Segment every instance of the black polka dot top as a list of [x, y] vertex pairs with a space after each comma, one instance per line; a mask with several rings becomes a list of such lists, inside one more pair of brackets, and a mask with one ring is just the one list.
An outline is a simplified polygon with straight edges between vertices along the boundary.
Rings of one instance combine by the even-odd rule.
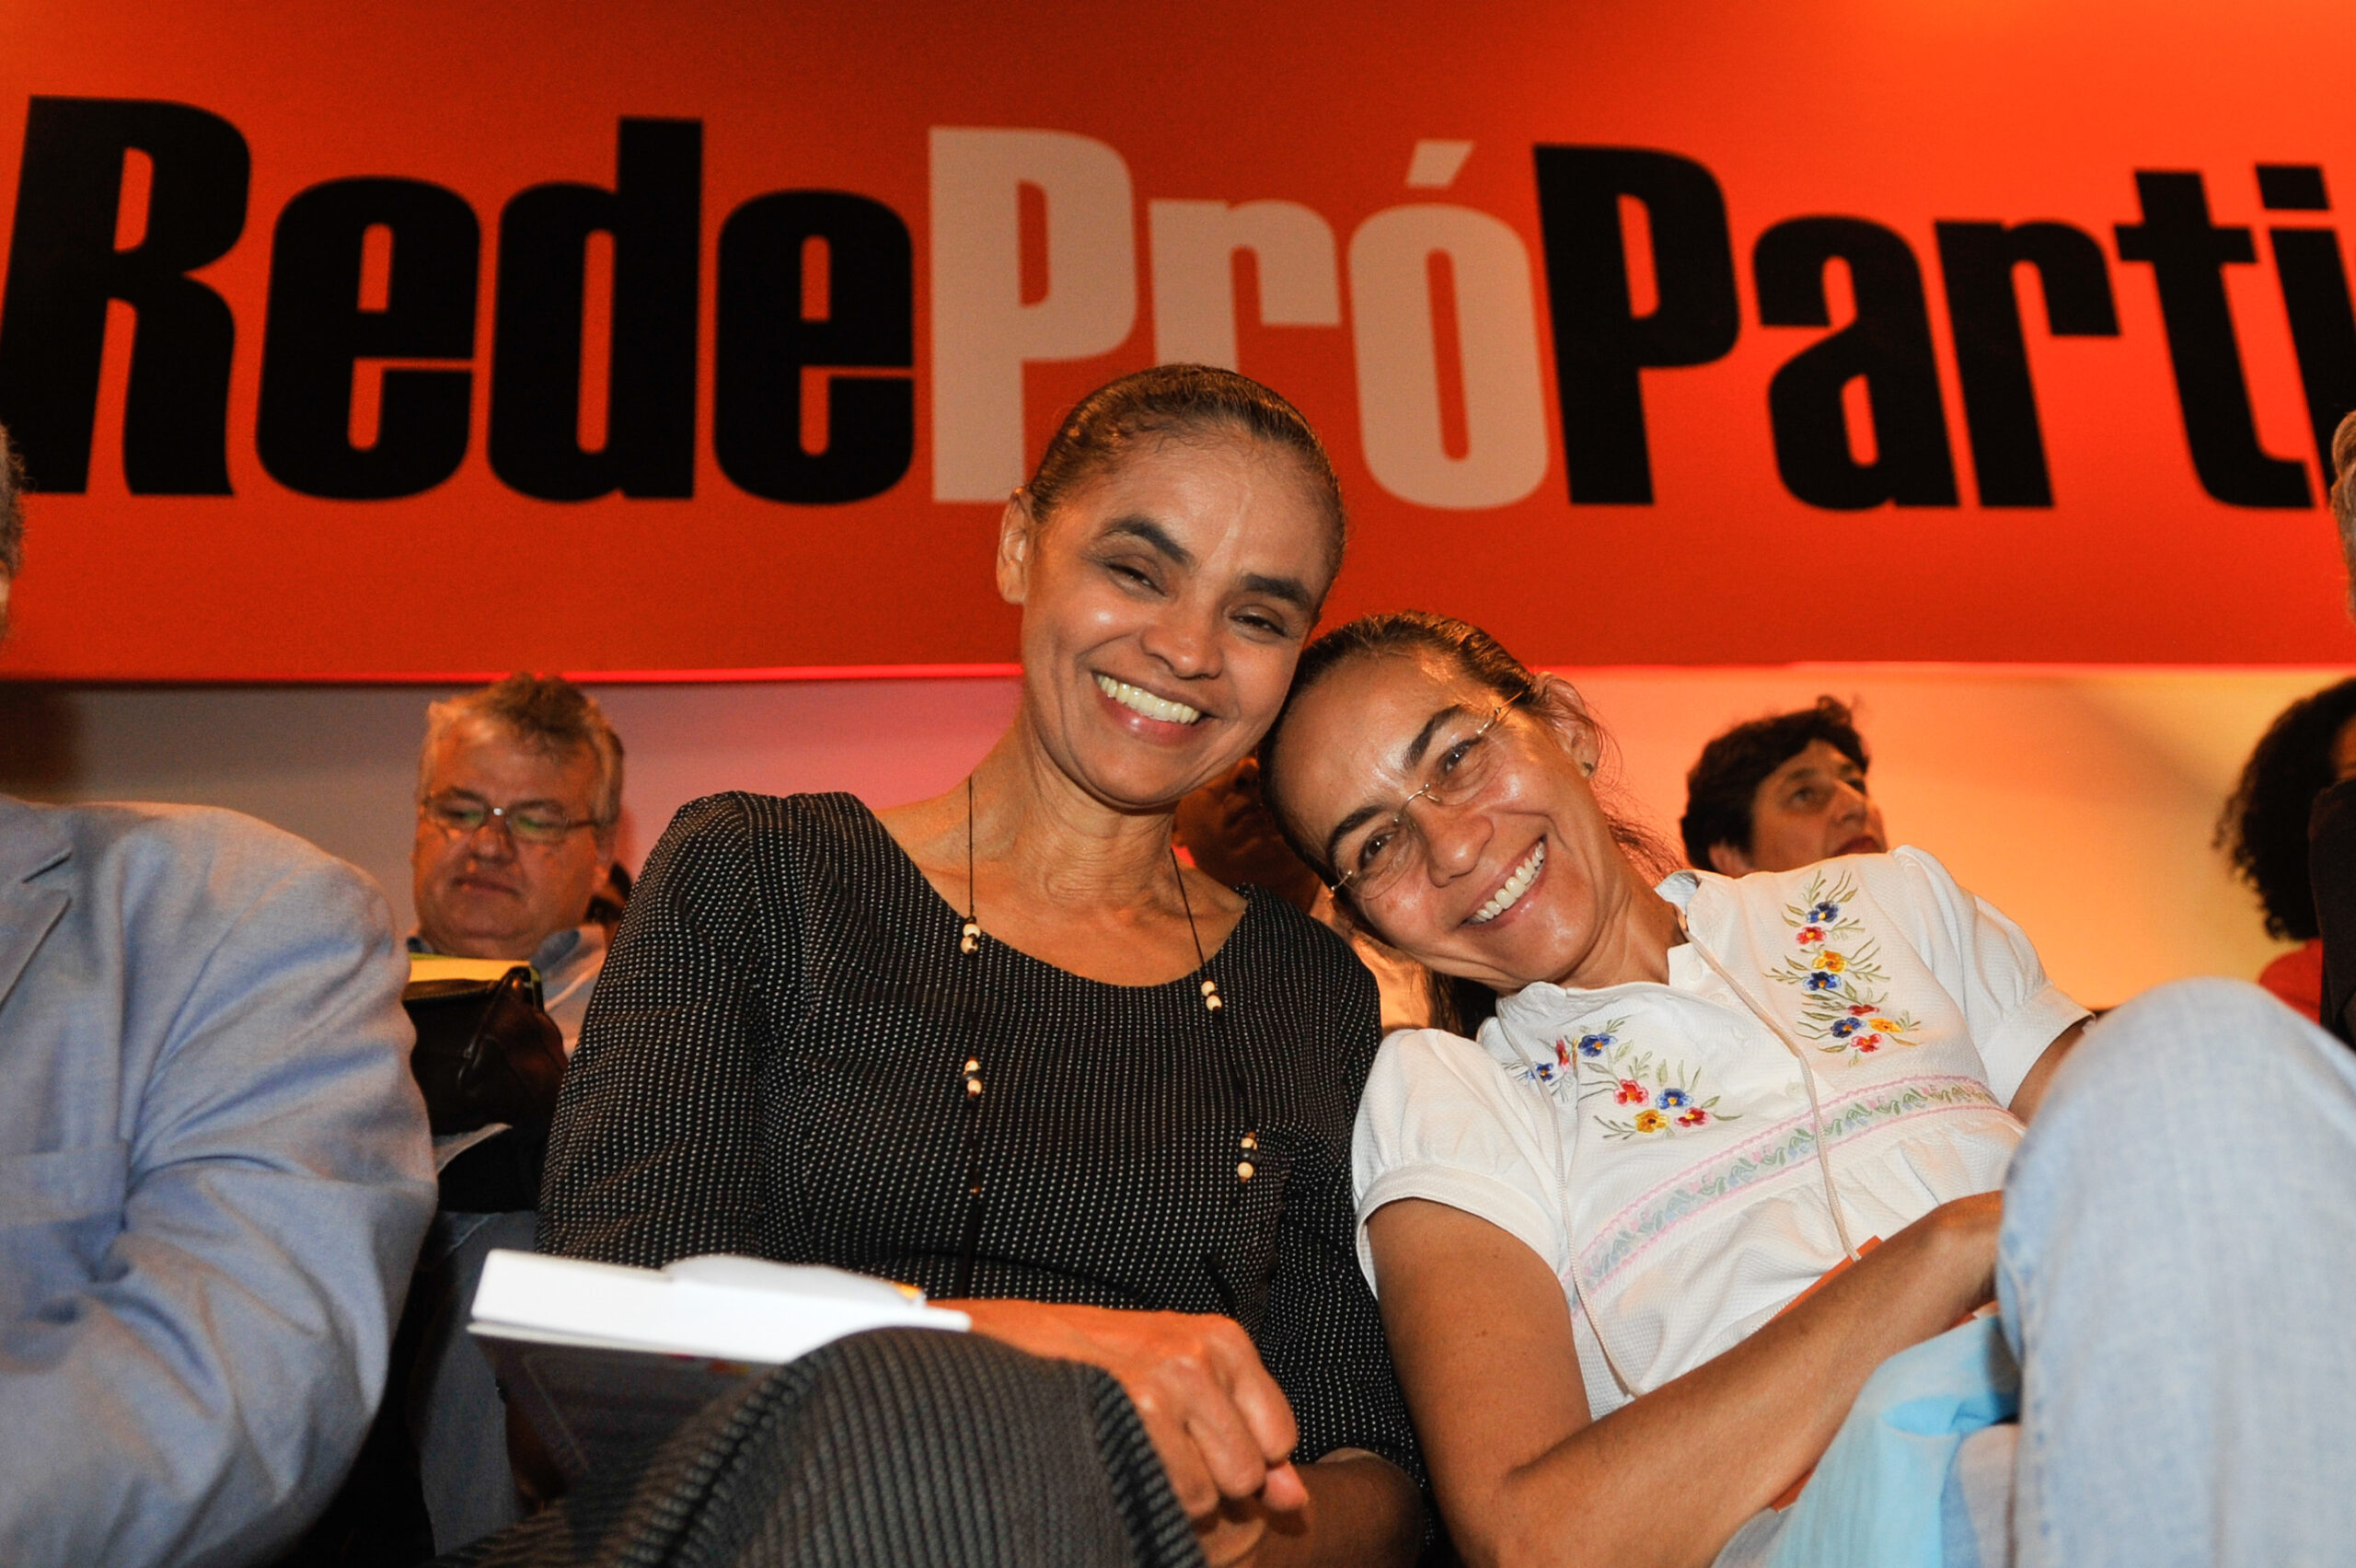
[[[1246, 913], [1202, 973], [1159, 986], [1121, 986], [1081, 978], [983, 937], [971, 955], [960, 952], [963, 916], [943, 901], [866, 806], [847, 794], [767, 797], [735, 792], [683, 807], [649, 859], [595, 993], [563, 1089], [549, 1154], [538, 1244], [545, 1251], [643, 1266], [715, 1251], [837, 1265], [951, 1295], [974, 1212], [968, 1182], [976, 1147], [986, 1195], [971, 1250], [973, 1295], [1232, 1315], [1246, 1328], [1296, 1412], [1304, 1458], [1359, 1447], [1424, 1473], [1372, 1299], [1355, 1262], [1349, 1144], [1356, 1105], [1380, 1041], [1376, 985], [1343, 941], [1277, 897], [1248, 889]], [[1239, 1144], [1256, 1133], [1250, 1181], [1238, 1181]], [[1225, 1002], [1215, 1022], [1202, 1005], [1206, 976]], [[984, 1092], [968, 1091], [966, 1064], [978, 1059]]]

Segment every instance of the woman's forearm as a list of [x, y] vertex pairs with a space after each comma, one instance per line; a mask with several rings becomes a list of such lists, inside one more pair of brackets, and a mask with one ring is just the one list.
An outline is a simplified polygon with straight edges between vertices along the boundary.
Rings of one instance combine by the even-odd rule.
[[[1578, 1431], [1503, 1478], [1494, 1546], [1479, 1556], [1503, 1562], [1706, 1564], [1744, 1520], [1774, 1499], [1821, 1456], [1873, 1370], [1890, 1355], [1942, 1332], [1989, 1297], [1999, 1200], [1992, 1194], [1944, 1206], [1885, 1243], [1802, 1304], [1714, 1360]], [[1629, 1499], [1658, 1497], [1673, 1489], [1678, 1506], [1629, 1508]]]
[[1415, 1562], [1423, 1541], [1422, 1501], [1413, 1480], [1388, 1460], [1360, 1450], [1342, 1450], [1298, 1469], [1310, 1494], [1310, 1506], [1297, 1515], [1271, 1519], [1269, 1530], [1253, 1562], [1254, 1568], [1309, 1568], [1315, 1564], [1334, 1568], [1404, 1568]]

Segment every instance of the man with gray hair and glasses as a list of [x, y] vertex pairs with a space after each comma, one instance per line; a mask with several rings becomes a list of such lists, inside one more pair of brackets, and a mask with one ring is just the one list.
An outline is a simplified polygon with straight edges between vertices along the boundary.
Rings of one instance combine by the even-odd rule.
[[432, 704], [422, 756], [412, 868], [418, 932], [410, 940], [412, 951], [530, 963], [540, 974], [545, 1006], [572, 1051], [606, 950], [606, 928], [588, 918], [589, 905], [612, 858], [622, 802], [622, 744], [595, 700], [560, 676], [517, 673], [491, 686]]
[[[417, 930], [409, 940], [412, 952], [528, 963], [539, 973], [544, 1006], [572, 1052], [607, 950], [606, 927], [590, 918], [590, 903], [613, 857], [623, 785], [623, 746], [595, 700], [563, 677], [516, 673], [493, 685], [431, 704], [421, 757], [412, 864]], [[426, 1245], [410, 1313], [416, 1349], [398, 1396], [435, 1551], [448, 1551], [515, 1520], [522, 1505], [508, 1470], [503, 1408], [488, 1363], [464, 1327], [487, 1254], [499, 1248], [533, 1249], [545, 1121], [527, 1127], [496, 1123], [436, 1137], [443, 1205]]]

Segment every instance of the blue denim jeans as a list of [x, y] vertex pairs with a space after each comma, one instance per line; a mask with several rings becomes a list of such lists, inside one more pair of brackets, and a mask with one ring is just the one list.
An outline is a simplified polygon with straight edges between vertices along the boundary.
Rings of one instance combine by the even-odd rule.
[[2060, 1071], [2008, 1173], [1998, 1281], [2004, 1322], [2023, 1374], [2013, 1536], [2018, 1567], [2206, 1564], [2274, 1568], [2356, 1561], [2356, 1054], [2252, 985], [2207, 979], [2159, 986], [2100, 1020]]

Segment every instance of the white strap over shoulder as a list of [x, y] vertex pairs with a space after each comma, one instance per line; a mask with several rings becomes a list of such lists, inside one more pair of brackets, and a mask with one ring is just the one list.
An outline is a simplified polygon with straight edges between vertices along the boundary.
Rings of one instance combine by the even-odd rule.
[[1692, 930], [1688, 908], [1679, 908], [1680, 928], [1694, 952], [1750, 1013], [1768, 1028], [1793, 1055], [1799, 1067], [1809, 1105], [1816, 1159], [1833, 1224], [1845, 1256], [1854, 1262], [1861, 1256], [1854, 1243], [1830, 1166], [1829, 1146], [1822, 1122], [1816, 1075], [1804, 1046], [1773, 1011], [1750, 994]]

